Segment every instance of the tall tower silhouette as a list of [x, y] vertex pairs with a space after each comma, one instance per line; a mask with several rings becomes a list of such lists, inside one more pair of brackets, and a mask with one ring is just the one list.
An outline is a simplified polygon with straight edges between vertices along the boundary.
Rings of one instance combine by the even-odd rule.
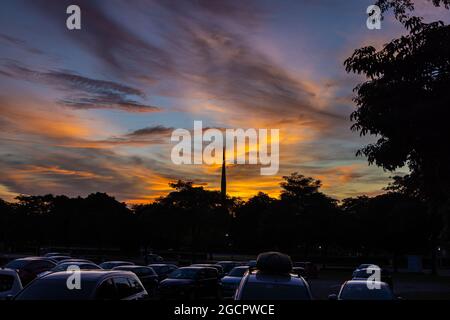
[[222, 199], [226, 199], [226, 162], [225, 151], [225, 147], [223, 147], [223, 159], [222, 168], [221, 185], [221, 193]]

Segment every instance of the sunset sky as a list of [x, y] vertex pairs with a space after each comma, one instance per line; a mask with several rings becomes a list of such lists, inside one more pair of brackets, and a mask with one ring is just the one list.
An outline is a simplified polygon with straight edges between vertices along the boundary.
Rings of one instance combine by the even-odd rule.
[[[365, 45], [378, 47], [401, 34], [403, 30], [390, 14], [382, 21], [382, 30], [367, 30], [365, 10], [374, 0], [282, 1], [145, 0], [123, 1], [35, 0], [31, 1], [3, 0], [0, 12], [0, 198], [11, 201], [18, 194], [63, 194], [75, 196], [101, 191], [131, 203], [148, 202], [170, 191], [168, 183], [178, 179], [189, 179], [210, 189], [220, 188], [220, 166], [194, 165], [174, 165], [170, 159], [172, 131], [176, 128], [193, 129], [193, 120], [202, 120], [206, 128], [280, 128], [280, 170], [276, 176], [261, 176], [259, 166], [230, 165], [228, 169], [228, 194], [246, 198], [261, 191], [278, 196], [281, 177], [295, 171], [322, 180], [324, 192], [339, 199], [362, 194], [379, 194], [393, 174], [368, 165], [366, 159], [354, 157], [356, 150], [371, 140], [351, 131], [349, 115], [355, 107], [351, 100], [353, 87], [364, 79], [344, 72], [343, 62], [355, 49]], [[82, 9], [82, 30], [69, 31], [66, 27], [66, 7], [77, 3]], [[421, 4], [417, 13], [429, 20], [448, 18], [448, 11]]]

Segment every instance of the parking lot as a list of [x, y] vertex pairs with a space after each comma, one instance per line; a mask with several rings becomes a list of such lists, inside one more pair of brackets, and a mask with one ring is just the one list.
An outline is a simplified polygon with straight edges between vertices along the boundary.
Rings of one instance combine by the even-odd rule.
[[[342, 298], [341, 286], [349, 280], [353, 282], [364, 281], [351, 300], [365, 300], [367, 296], [359, 291], [367, 286], [367, 281], [356, 274], [352, 267], [327, 267], [309, 262], [292, 262], [289, 257], [280, 253], [268, 252], [269, 262], [263, 269], [264, 264], [258, 264], [256, 260], [238, 261], [205, 261], [195, 264], [170, 262], [155, 254], [148, 255], [146, 260], [153, 261], [148, 265], [140, 258], [133, 261], [115, 260], [98, 263], [85, 259], [75, 258], [60, 254], [36, 257], [25, 257], [10, 260], [5, 269], [0, 269], [0, 299], [8, 297], [7, 290], [13, 286], [12, 278], [20, 279], [26, 291], [30, 284], [38, 287], [29, 298], [34, 300], [62, 298], [59, 296], [47, 296], [49, 286], [54, 286], [59, 281], [60, 295], [80, 299], [96, 299], [101, 284], [108, 284], [108, 279], [122, 281], [121, 286], [131, 284], [125, 296], [119, 296], [120, 289], [117, 284], [110, 284], [118, 294], [115, 298], [144, 298], [153, 300], [166, 299], [186, 300], [235, 298], [239, 300], [280, 299], [309, 300], [324, 300]], [[379, 269], [382, 273], [380, 282], [387, 285], [388, 300], [396, 299], [415, 300], [450, 300], [450, 276], [447, 270], [440, 270], [440, 276], [431, 276], [428, 270], [422, 273], [409, 273], [404, 270], [394, 273], [386, 269]], [[79, 296], [73, 296], [74, 292], [66, 289], [67, 279], [71, 274], [64, 271], [76, 266], [81, 273], [81, 280], [97, 283], [90, 292], [86, 292]], [[243, 287], [243, 283], [249, 287], [253, 285], [252, 296], [242, 296], [238, 299], [238, 287]], [[105, 299], [110, 300], [114, 293], [107, 287]], [[366, 274], [366, 265], [362, 264], [356, 269]], [[134, 289], [138, 296], [128, 294]], [[20, 290], [16, 291], [10, 298], [14, 298]], [[281, 259], [272, 257], [280, 255]], [[42, 263], [49, 265], [43, 268]], [[124, 277], [129, 279], [123, 283]], [[352, 286], [347, 283], [345, 288]], [[260, 294], [265, 290], [264, 296]], [[287, 261], [287, 265], [282, 264]]]

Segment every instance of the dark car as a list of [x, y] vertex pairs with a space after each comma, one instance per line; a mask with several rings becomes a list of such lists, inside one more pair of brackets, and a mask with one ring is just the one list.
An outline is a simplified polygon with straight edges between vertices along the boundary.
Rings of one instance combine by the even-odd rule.
[[381, 269], [377, 266], [372, 266], [372, 268], [364, 269], [358, 269], [353, 272], [352, 276], [352, 280], [366, 280], [377, 271], [377, 267], [380, 277], [379, 281], [385, 282], [389, 285], [392, 290], [393, 288], [393, 279], [391, 275], [387, 270], [383, 269]]
[[60, 263], [59, 262], [64, 260], [71, 259], [71, 257], [70, 256], [62, 255], [56, 255], [58, 256], [54, 256], [46, 257], [47, 259], [52, 261], [56, 263]]
[[64, 263], [70, 263], [68, 262], [75, 263], [89, 263], [93, 264], [95, 263], [91, 261], [86, 259], [74, 258], [69, 258], [71, 259], [66, 259], [62, 260], [57, 263], [58, 265]]
[[222, 266], [217, 264], [210, 264], [204, 263], [202, 264], [193, 264], [190, 266], [196, 267], [194, 266], [201, 267], [208, 267], [216, 269], [218, 273], [220, 279], [221, 278], [224, 276], [224, 271]]
[[125, 271], [99, 271], [101, 270], [89, 271], [84, 270], [80, 272], [80, 278], [81, 284], [80, 289], [69, 289], [67, 286], [67, 280], [73, 273], [61, 272], [51, 273], [35, 280], [15, 296], [15, 300], [137, 300], [147, 298], [148, 294], [137, 276], [133, 273]]
[[209, 267], [197, 267], [191, 266], [177, 269], [167, 276], [169, 277], [160, 283], [159, 287], [161, 298], [165, 299], [169, 299], [173, 298], [178, 299], [190, 299], [190, 300], [198, 298], [212, 297], [219, 298], [219, 277], [217, 269]]
[[238, 288], [239, 284], [245, 273], [249, 270], [249, 266], [237, 266], [232, 269], [227, 275], [220, 280], [220, 284], [221, 292], [223, 297], [233, 297], [237, 288]]
[[161, 281], [167, 278], [168, 275], [178, 268], [176, 265], [172, 264], [150, 264], [149, 267], [150, 267], [155, 271], [158, 276], [159, 281]]
[[21, 280], [23, 286], [25, 286], [30, 282], [36, 278], [38, 274], [48, 271], [55, 267], [56, 263], [44, 257], [28, 257], [26, 258], [22, 258], [16, 259], [12, 261], [5, 265], [5, 268], [16, 270]]
[[215, 264], [221, 266], [223, 270], [223, 274], [226, 275], [234, 268], [240, 265], [242, 265], [242, 263], [234, 261], [220, 261]]
[[50, 257], [59, 256], [68, 256], [68, 254], [59, 252], [51, 252], [47, 253], [43, 256], [48, 258]]
[[304, 269], [304, 276], [309, 279], [315, 279], [319, 277], [319, 271], [317, 267], [314, 263], [310, 262], [294, 262], [293, 267], [299, 267]]
[[312, 295], [308, 283], [301, 277], [291, 274], [292, 268], [292, 262], [289, 256], [278, 252], [267, 252], [259, 255], [256, 262], [256, 270], [251, 270], [244, 275], [235, 294], [235, 300], [312, 300]]
[[147, 264], [156, 263], [160, 263], [164, 261], [164, 258], [156, 254], [147, 254], [145, 257], [145, 263]]
[[121, 266], [113, 268], [113, 270], [128, 271], [132, 272], [137, 275], [147, 291], [151, 296], [155, 296], [157, 291], [159, 282], [158, 277], [155, 271], [151, 267], [145, 266], [129, 265]]
[[367, 280], [351, 280], [347, 281], [342, 285], [338, 295], [334, 294], [330, 295], [329, 298], [331, 300], [395, 300], [396, 298], [393, 293], [388, 284], [381, 282], [370, 282], [373, 286], [377, 285], [377, 287], [369, 287]]
[[111, 270], [116, 267], [123, 266], [134, 265], [134, 263], [133, 262], [121, 261], [108, 261], [104, 262], [99, 265], [102, 269], [107, 270]]

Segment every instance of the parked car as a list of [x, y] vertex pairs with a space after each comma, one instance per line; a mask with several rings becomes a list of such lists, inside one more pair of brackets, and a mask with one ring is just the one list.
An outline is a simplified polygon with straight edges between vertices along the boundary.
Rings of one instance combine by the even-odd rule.
[[35, 280], [22, 290], [15, 298], [15, 300], [138, 300], [147, 298], [147, 292], [138, 278], [134, 273], [123, 271], [110, 271], [98, 270], [92, 271], [82, 270], [80, 274], [81, 288], [69, 290], [66, 283], [70, 274], [63, 272], [58, 272], [49, 274]]
[[259, 255], [256, 262], [256, 270], [251, 269], [243, 277], [235, 294], [235, 300], [312, 300], [312, 295], [308, 283], [301, 277], [291, 274], [292, 268], [292, 262], [289, 256], [276, 252], [268, 252]]
[[80, 262], [76, 262], [72, 261], [73, 262], [66, 262], [57, 264], [55, 267], [48, 271], [39, 274], [38, 277], [41, 277], [50, 273], [65, 271], [67, 271], [70, 266], [76, 266], [80, 268], [80, 270], [99, 270], [103, 269], [99, 266], [93, 263]]
[[58, 262], [57, 264], [68, 263], [68, 262], [77, 263], [89, 263], [93, 264], [95, 263], [91, 261], [86, 259], [72, 258], [68, 259], [65, 259]]
[[[354, 270], [352, 280], [366, 280], [374, 273], [374, 269], [359, 269], [355, 271]], [[389, 285], [392, 290], [393, 288], [393, 279], [389, 271], [383, 269], [379, 269], [380, 275], [380, 279], [378, 280], [384, 282]]]
[[164, 258], [156, 254], [148, 254], [145, 256], [145, 260], [146, 264], [159, 263], [163, 262], [164, 260]]
[[369, 268], [370, 267], [381, 268], [378, 265], [374, 264], [360, 264], [353, 272], [352, 277], [354, 277], [357, 271], [358, 272], [360, 270]]
[[129, 265], [124, 265], [126, 266], [121, 266], [113, 268], [113, 270], [128, 271], [132, 272], [137, 275], [141, 282], [144, 286], [147, 291], [151, 296], [155, 296], [157, 291], [159, 282], [157, 273], [152, 268], [147, 266]]
[[107, 270], [112, 270], [113, 268], [121, 266], [134, 265], [134, 263], [133, 262], [121, 261], [107, 261], [100, 264], [99, 265], [102, 269]]
[[336, 294], [329, 295], [329, 300], [394, 300], [396, 299], [391, 289], [387, 283], [381, 282], [371, 282], [374, 286], [378, 284], [379, 288], [369, 288], [368, 284], [366, 280], [351, 280], [345, 282], [341, 287], [339, 292], [336, 296]]
[[180, 298], [193, 300], [197, 298], [212, 297], [219, 298], [219, 276], [216, 268], [208, 267], [191, 266], [189, 267], [183, 267], [176, 270], [169, 274], [167, 278], [160, 283], [159, 288], [160, 294], [162, 299]]
[[0, 300], [3, 300], [11, 298], [17, 294], [17, 293], [23, 289], [22, 283], [18, 274], [15, 270], [0, 268]]
[[226, 275], [234, 268], [240, 265], [242, 265], [241, 263], [234, 261], [220, 261], [215, 264], [221, 266], [223, 270], [223, 274]]
[[47, 253], [43, 256], [46, 257], [61, 256], [68, 256], [68, 254], [59, 252], [51, 252]]
[[161, 281], [167, 278], [168, 275], [178, 268], [176, 265], [172, 264], [150, 264], [149, 267], [150, 267], [155, 271], [158, 276], [158, 280]]
[[193, 264], [190, 266], [197, 267], [208, 267], [216, 269], [218, 271], [218, 275], [220, 279], [221, 278], [224, 276], [224, 272], [222, 266], [217, 264], [209, 264], [205, 263], [203, 264]]
[[314, 263], [310, 262], [294, 262], [293, 267], [299, 267], [304, 269], [304, 276], [309, 279], [315, 279], [319, 277], [319, 271], [317, 267]]
[[233, 297], [237, 288], [238, 288], [239, 284], [245, 273], [249, 270], [249, 266], [237, 266], [232, 269], [227, 275], [220, 280], [220, 284], [221, 292], [223, 297]]
[[25, 286], [30, 282], [36, 278], [38, 274], [50, 270], [56, 266], [56, 263], [44, 257], [28, 257], [16, 259], [12, 261], [5, 265], [5, 268], [16, 270], [19, 276], [23, 286]]

